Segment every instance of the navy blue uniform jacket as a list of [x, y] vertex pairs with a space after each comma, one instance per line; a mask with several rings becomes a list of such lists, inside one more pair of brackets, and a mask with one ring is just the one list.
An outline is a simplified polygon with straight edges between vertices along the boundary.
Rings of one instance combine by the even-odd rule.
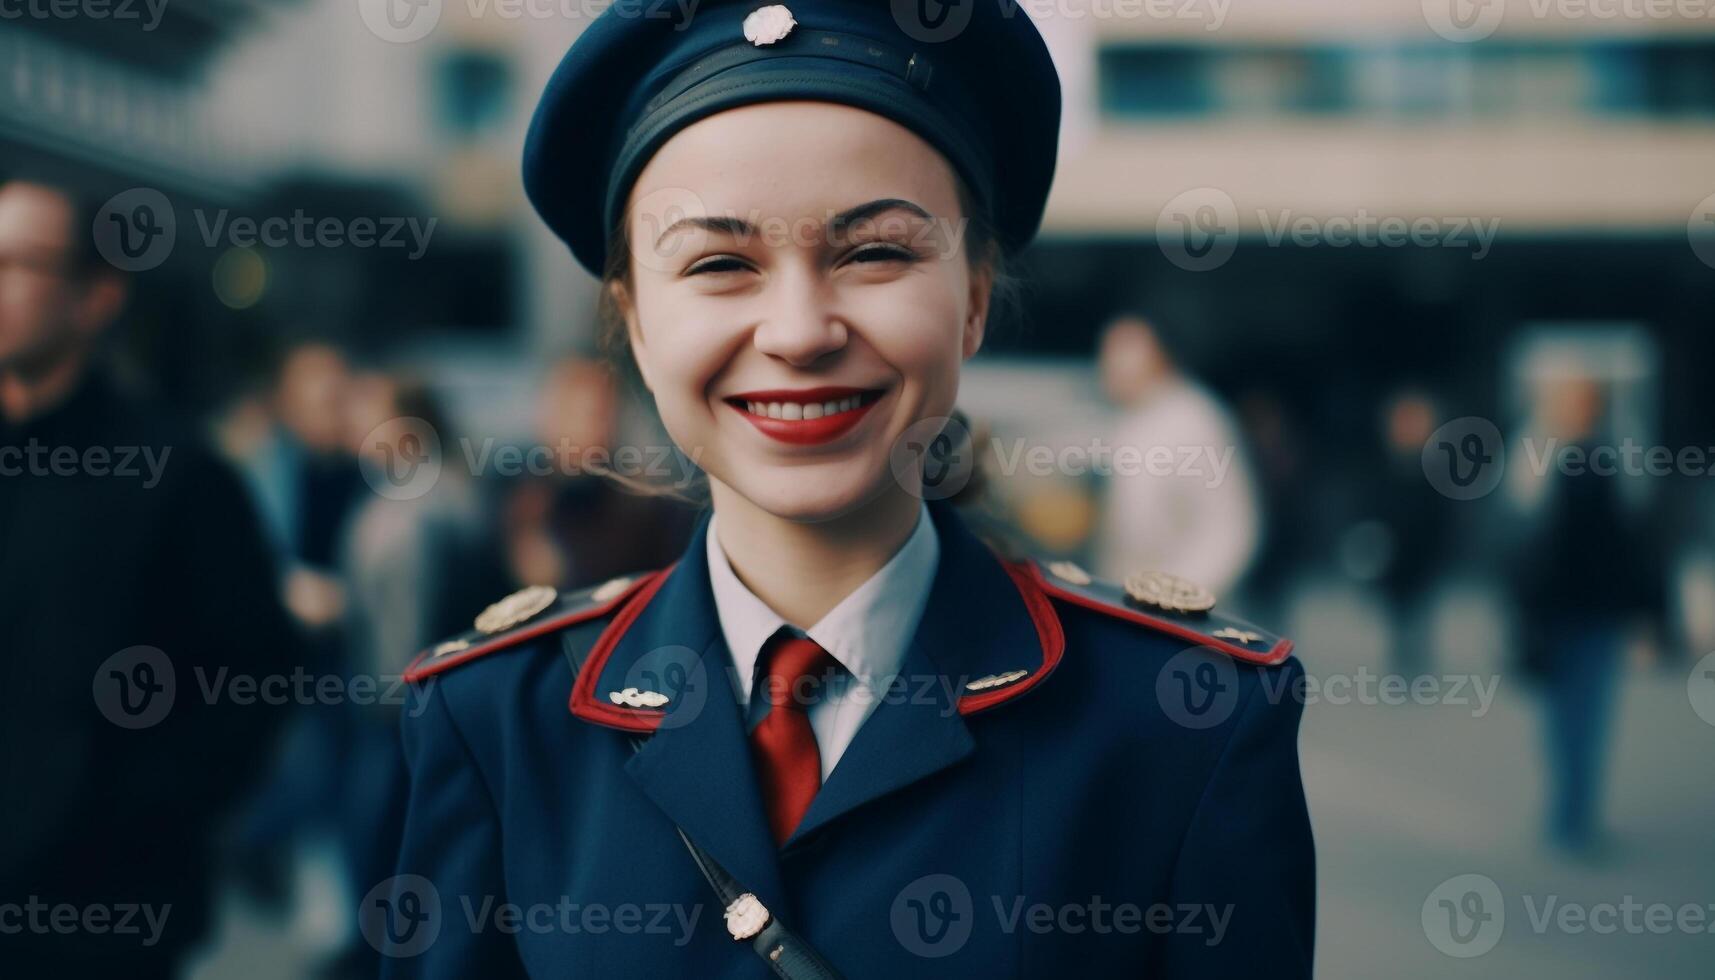
[[864, 724], [784, 848], [775, 847], [762, 808], [704, 561], [706, 519], [674, 566], [572, 595], [497, 637], [474, 632], [424, 654], [412, 669], [413, 695], [403, 723], [412, 783], [398, 874], [365, 899], [364, 932], [385, 947], [386, 976], [458, 979], [507, 977], [765, 978], [771, 973], [749, 945], [729, 937], [718, 901], [675, 832], [675, 823], [846, 977], [1310, 977], [1315, 899], [1313, 845], [1296, 752], [1302, 670], [1287, 641], [1222, 616], [1152, 610], [1068, 564], [1002, 559], [946, 504], [931, 504], [942, 555], [925, 612], [896, 684]]

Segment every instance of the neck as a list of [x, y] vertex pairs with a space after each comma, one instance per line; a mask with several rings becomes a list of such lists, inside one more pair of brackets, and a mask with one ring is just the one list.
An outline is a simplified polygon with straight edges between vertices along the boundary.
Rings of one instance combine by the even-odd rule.
[[914, 530], [922, 504], [919, 499], [890, 482], [887, 490], [853, 511], [824, 522], [798, 522], [773, 515], [711, 477], [711, 499], [719, 519], [719, 544], [740, 581], [787, 622], [806, 630], [871, 577], [897, 553]]
[[86, 357], [79, 355], [61, 358], [37, 370], [16, 365], [0, 367], [0, 415], [8, 424], [19, 425], [54, 408], [70, 395], [83, 375]]

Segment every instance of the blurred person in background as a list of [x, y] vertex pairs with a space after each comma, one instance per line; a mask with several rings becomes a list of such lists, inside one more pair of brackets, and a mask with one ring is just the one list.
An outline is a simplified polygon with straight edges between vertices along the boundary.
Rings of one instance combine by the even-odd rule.
[[[636, 568], [664, 565], [678, 556], [690, 534], [696, 516], [691, 508], [670, 497], [629, 492], [625, 486], [641, 487], [647, 482], [615, 444], [624, 405], [619, 379], [606, 363], [571, 355], [551, 365], [540, 386], [535, 409], [535, 435], [553, 463], [551, 473], [531, 473], [521, 477], [508, 497], [504, 519], [509, 563], [516, 582], [574, 588], [593, 585]], [[632, 447], [640, 467], [656, 466], [666, 457], [652, 447]], [[618, 481], [602, 474], [611, 471]]]
[[1144, 318], [1127, 314], [1114, 319], [1101, 334], [1097, 367], [1104, 394], [1120, 411], [1113, 441], [1116, 450], [1143, 458], [1143, 467], [1128, 473], [1115, 472], [1107, 487], [1095, 559], [1099, 574], [1120, 580], [1137, 568], [1159, 570], [1200, 583], [1218, 595], [1226, 594], [1243, 576], [1259, 545], [1261, 514], [1254, 483], [1236, 425], [1220, 401], [1176, 366], [1153, 327]]
[[45, 928], [10, 922], [0, 950], [0, 971], [10, 976], [170, 978], [208, 924], [216, 828], [264, 754], [281, 708], [203, 695], [217, 677], [280, 675], [295, 659], [294, 630], [279, 601], [278, 580], [258, 520], [237, 477], [194, 433], [151, 403], [122, 390], [99, 365], [101, 342], [126, 306], [129, 281], [101, 260], [91, 241], [96, 212], [69, 189], [13, 179], [0, 185], [0, 544], [0, 782], [6, 789], [7, 832], [0, 836], [0, 896], [12, 903], [102, 910], [117, 924], [125, 908], [152, 910], [159, 927], [134, 915], [135, 931]]
[[1392, 639], [1391, 650], [1396, 670], [1409, 675], [1429, 669], [1431, 657], [1430, 617], [1434, 599], [1433, 590], [1445, 565], [1444, 545], [1450, 528], [1447, 501], [1424, 477], [1423, 450], [1440, 422], [1437, 404], [1423, 391], [1409, 386], [1398, 389], [1382, 403], [1378, 423], [1381, 432], [1380, 465], [1369, 469], [1370, 488], [1358, 505], [1384, 533], [1382, 553], [1378, 558], [1375, 581], [1387, 606]]
[[1300, 425], [1284, 402], [1273, 391], [1253, 390], [1238, 398], [1237, 413], [1243, 436], [1254, 455], [1265, 531], [1243, 585], [1246, 605], [1261, 620], [1285, 619], [1289, 589], [1299, 565], [1316, 539], [1313, 521], [1308, 519], [1305, 457]]
[[289, 350], [282, 363], [274, 393], [275, 413], [281, 437], [278, 479], [284, 506], [284, 536], [291, 562], [287, 585], [287, 605], [309, 628], [332, 629], [343, 613], [344, 597], [337, 574], [338, 538], [363, 488], [356, 460], [349, 443], [347, 402], [351, 396], [351, 370], [343, 353], [328, 343], [311, 341]]
[[[241, 451], [238, 459], [269, 519], [284, 573], [284, 602], [307, 637], [297, 667], [317, 676], [348, 676], [351, 672], [345, 629], [349, 604], [339, 566], [339, 538], [365, 487], [351, 440], [352, 370], [344, 353], [329, 342], [308, 339], [289, 347], [280, 358], [270, 391], [261, 399], [241, 400], [222, 428], [223, 443]], [[343, 797], [339, 759], [355, 737], [344, 706], [316, 703], [299, 713], [285, 735], [268, 779], [247, 806], [239, 843], [241, 879], [256, 900], [271, 908], [296, 898], [297, 930], [319, 937], [328, 930], [323, 893], [337, 888], [338, 861], [320, 858], [324, 850], [338, 851]], [[266, 427], [256, 405], [267, 407]]]
[[1560, 465], [1565, 453], [1581, 453], [1586, 461], [1594, 448], [1620, 444], [1604, 421], [1608, 399], [1601, 382], [1580, 367], [1540, 384], [1532, 393], [1531, 416], [1524, 429], [1548, 464], [1536, 469], [1520, 459], [1508, 470], [1509, 494], [1518, 524], [1508, 566], [1515, 593], [1515, 649], [1525, 675], [1539, 684], [1543, 702], [1549, 781], [1546, 832], [1552, 846], [1572, 857], [1595, 858], [1606, 852], [1601, 821], [1602, 775], [1627, 649], [1645, 649], [1659, 633], [1665, 609], [1665, 570], [1642, 509], [1627, 505], [1619, 482], [1626, 477], [1590, 465]]
[[425, 384], [376, 373], [357, 377], [350, 406], [350, 442], [375, 492], [364, 494], [342, 532], [339, 550], [341, 575], [349, 600], [345, 624], [354, 668], [373, 675], [399, 674], [412, 654], [437, 637], [462, 628], [508, 581], [486, 544], [485, 514], [474, 482], [466, 471], [448, 463], [444, 448], [456, 440], [440, 401]]
[[[440, 636], [462, 629], [492, 596], [505, 591], [508, 581], [488, 541], [482, 505], [468, 472], [446, 464], [443, 449], [457, 440], [434, 392], [419, 382], [372, 373], [354, 377], [348, 402], [348, 439], [370, 487], [342, 532], [339, 551], [345, 602], [346, 633], [352, 674], [376, 679], [374, 702], [349, 701], [347, 741], [334, 764], [340, 772], [339, 819], [348, 900], [352, 903], [390, 874], [402, 830], [407, 773], [397, 734], [404, 693], [398, 679], [411, 656]], [[373, 977], [380, 971], [379, 954], [353, 929], [345, 938], [345, 948], [323, 972], [328, 977]]]

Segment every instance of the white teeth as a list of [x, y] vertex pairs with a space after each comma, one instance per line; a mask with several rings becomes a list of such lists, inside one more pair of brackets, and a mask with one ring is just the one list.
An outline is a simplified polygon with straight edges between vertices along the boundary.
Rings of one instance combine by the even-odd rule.
[[844, 398], [815, 403], [745, 401], [746, 410], [752, 414], [775, 419], [792, 420], [810, 420], [851, 410], [862, 404], [862, 396], [849, 396]]

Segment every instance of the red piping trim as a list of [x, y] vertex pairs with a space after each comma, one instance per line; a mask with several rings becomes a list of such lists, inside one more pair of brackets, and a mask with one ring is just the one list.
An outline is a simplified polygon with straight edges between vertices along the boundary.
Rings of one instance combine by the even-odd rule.
[[1233, 643], [1209, 636], [1190, 627], [1128, 608], [1114, 605], [1055, 584], [1044, 576], [1039, 566], [1032, 562], [1031, 568], [1032, 577], [1039, 586], [1050, 594], [1075, 604], [1148, 626], [1160, 631], [1219, 650], [1239, 660], [1271, 666], [1284, 662], [1293, 650], [1293, 642], [1283, 638], [1267, 651], [1250, 650]]
[[666, 581], [677, 562], [654, 574], [635, 595], [635, 599], [615, 617], [603, 631], [580, 670], [568, 703], [570, 712], [581, 719], [632, 732], [654, 732], [660, 725], [666, 713], [657, 709], [632, 709], [604, 702], [595, 697], [595, 687], [600, 676], [623, 635]]
[[1018, 589], [1036, 629], [1044, 656], [1040, 667], [1023, 680], [1007, 687], [962, 697], [957, 701], [960, 715], [968, 716], [999, 705], [1024, 693], [1043, 681], [1062, 660], [1066, 640], [1058, 616], [1051, 603], [1028, 571], [1014, 563], [1002, 560], [1001, 564]]
[[643, 575], [620, 594], [606, 601], [539, 621], [515, 632], [503, 634], [458, 653], [419, 667], [432, 653], [433, 647], [420, 653], [405, 670], [404, 679], [410, 683], [441, 672], [497, 650], [503, 649], [559, 629], [603, 615], [635, 593], [648, 579]]

